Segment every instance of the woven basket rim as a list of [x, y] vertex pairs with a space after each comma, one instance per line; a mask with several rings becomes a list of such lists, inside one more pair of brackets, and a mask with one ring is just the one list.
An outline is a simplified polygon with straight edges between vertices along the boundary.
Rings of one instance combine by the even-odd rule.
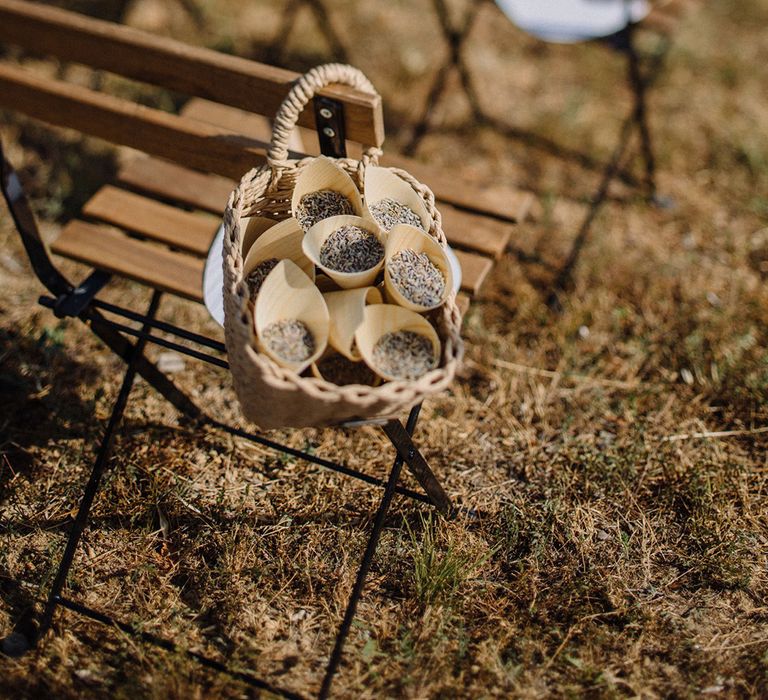
[[[415, 380], [390, 381], [374, 387], [360, 384], [338, 385], [316, 376], [301, 376], [279, 365], [266, 355], [257, 351], [252, 336], [252, 325], [248, 309], [248, 294], [242, 271], [242, 219], [250, 216], [278, 196], [285, 210], [277, 221], [290, 217], [290, 196], [287, 189], [281, 190], [281, 183], [296, 177], [315, 157], [284, 160], [278, 167], [268, 164], [253, 169], [245, 174], [231, 195], [225, 213], [224, 266], [231, 265], [232, 286], [223, 293], [237, 296], [237, 318], [227, 318], [225, 322], [240, 326], [238, 337], [252, 337], [244, 350], [248, 362], [260, 372], [264, 381], [277, 390], [298, 390], [304, 396], [328, 401], [337, 398], [358, 404], [363, 416], [367, 406], [389, 400], [400, 404], [406, 401], [414, 403], [426, 396], [446, 389], [453, 379], [463, 354], [463, 343], [460, 335], [461, 315], [456, 302], [456, 292], [451, 290], [444, 305], [434, 312], [437, 322], [432, 321], [441, 340], [441, 365]], [[447, 247], [439, 212], [436, 208], [432, 191], [402, 168], [386, 168], [411, 185], [424, 201], [431, 219], [429, 233], [442, 247]], [[360, 192], [367, 165], [377, 165], [376, 158], [364, 158], [360, 161], [349, 158], [330, 158], [352, 176]], [[232, 366], [233, 376], [240, 368]]]

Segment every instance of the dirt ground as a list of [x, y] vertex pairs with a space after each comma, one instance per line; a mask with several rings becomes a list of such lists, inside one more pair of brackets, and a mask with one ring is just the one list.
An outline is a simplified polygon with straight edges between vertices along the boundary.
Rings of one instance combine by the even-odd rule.
[[[551, 46], [523, 35], [486, 2], [464, 50], [488, 123], [477, 124], [455, 77], [433, 112], [434, 128], [416, 148], [415, 156], [483, 183], [512, 183], [536, 195], [534, 218], [516, 228], [512, 246], [465, 319], [466, 364], [450, 393], [425, 404], [416, 439], [465, 514], [449, 523], [402, 497], [395, 499], [334, 687], [339, 698], [767, 697], [768, 691], [768, 153], [768, 1], [722, 0], [704, 4], [681, 24], [649, 100], [661, 190], [673, 206], [654, 207], [638, 194], [639, 159], [628, 157], [589, 233], [556, 310], [546, 304], [631, 105], [621, 57], [604, 45]], [[139, 381], [67, 588], [70, 597], [306, 696], [317, 692], [381, 491], [219, 433], [191, 427]], [[0, 211], [0, 638], [44, 600], [123, 373], [119, 363], [75, 321], [60, 321], [35, 303], [40, 292], [4, 206]], [[294, 68], [343, 57], [364, 70], [384, 96], [390, 150], [406, 147], [436, 72], [447, 56], [430, 2], [325, 1], [330, 32], [305, 8], [286, 38], [281, 23], [288, 3], [217, 0], [90, 2], [57, 3], [200, 44]], [[108, 628], [61, 611], [37, 650], [18, 659], [0, 658], [0, 696], [18, 698], [239, 698], [253, 695], [240, 681], [202, 668], [183, 654], [156, 650]], [[116, 167], [111, 148], [4, 112], [0, 132], [9, 157], [21, 171], [47, 236], [52, 234]], [[352, 431], [277, 431], [271, 436], [384, 477], [391, 463], [386, 442], [373, 427]], [[172, 377], [210, 410], [236, 421], [237, 409], [226, 374], [188, 360]], [[209, 334], [219, 332], [200, 307], [166, 297], [160, 315]], [[116, 80], [109, 88], [167, 108], [178, 107], [178, 98]], [[118, 282], [103, 295], [137, 307], [149, 301], [145, 289]], [[644, 52], [655, 51], [655, 38], [644, 37]], [[449, 3], [458, 16], [466, 4]]]

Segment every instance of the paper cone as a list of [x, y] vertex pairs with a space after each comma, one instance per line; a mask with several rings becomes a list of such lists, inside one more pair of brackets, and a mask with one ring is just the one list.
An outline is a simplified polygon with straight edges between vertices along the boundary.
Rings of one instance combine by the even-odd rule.
[[297, 221], [292, 217], [276, 224], [274, 223], [254, 241], [243, 264], [243, 275], [246, 276], [260, 263], [271, 258], [282, 260], [288, 259], [295, 263], [313, 282], [315, 278], [315, 265], [304, 253], [302, 247], [303, 233]]
[[353, 180], [347, 173], [328, 158], [320, 156], [303, 168], [295, 184], [291, 202], [291, 212], [296, 216], [298, 206], [303, 196], [309, 193], [324, 190], [333, 190], [343, 195], [351, 202], [355, 215], [362, 216], [364, 212], [361, 196]]
[[382, 232], [373, 222], [366, 218], [355, 216], [336, 216], [320, 221], [307, 231], [304, 237], [302, 246], [305, 255], [341, 288], [346, 289], [365, 287], [372, 284], [383, 266], [384, 259], [368, 270], [351, 273], [337, 271], [320, 264], [320, 251], [325, 240], [335, 231], [343, 226], [354, 225], [371, 232], [378, 238], [380, 242], [384, 243]]
[[[329, 320], [328, 311], [322, 295], [308, 276], [290, 260], [282, 260], [270, 273], [264, 282], [256, 301], [254, 315], [256, 333], [259, 349], [280, 365], [294, 371], [299, 374], [321, 356], [327, 347], [329, 328]], [[315, 351], [307, 359], [297, 362], [287, 360], [272, 352], [262, 339], [262, 334], [265, 328], [274, 322], [293, 319], [303, 322], [312, 333], [315, 343]]]
[[414, 312], [395, 305], [387, 304], [374, 304], [364, 308], [364, 320], [355, 333], [357, 347], [366, 363], [374, 371], [387, 381], [398, 381], [399, 379], [389, 374], [377, 366], [373, 358], [373, 349], [377, 341], [387, 333], [401, 331], [412, 331], [426, 337], [431, 341], [434, 353], [435, 367], [439, 364], [441, 349], [441, 344], [437, 333], [430, 323], [422, 316]]
[[347, 290], [327, 293], [323, 295], [328, 309], [330, 319], [329, 344], [336, 350], [350, 360], [359, 361], [362, 356], [354, 346], [354, 333], [363, 321], [363, 314], [366, 304], [382, 304], [382, 296], [379, 290], [374, 287], [366, 287], [364, 288]]
[[[400, 224], [392, 228], [388, 236], [385, 247], [385, 268], [384, 283], [388, 300], [410, 310], [422, 313], [440, 306], [444, 303], [453, 288], [453, 272], [445, 249], [430, 235], [412, 226]], [[388, 264], [393, 256], [404, 249], [409, 249], [419, 253], [425, 253], [430, 260], [442, 273], [444, 280], [444, 289], [439, 302], [430, 306], [419, 305], [412, 302], [403, 295], [392, 281], [388, 269]]]
[[375, 166], [370, 166], [365, 169], [364, 186], [364, 196], [366, 208], [366, 216], [372, 218], [382, 229], [383, 227], [370, 212], [369, 207], [383, 199], [391, 199], [407, 206], [421, 218], [424, 231], [429, 231], [431, 221], [425, 204], [421, 196], [405, 181], [387, 168]]
[[264, 217], [256, 216], [248, 218], [243, 237], [241, 251], [244, 261], [254, 242], [266, 231], [276, 224], [276, 220]]

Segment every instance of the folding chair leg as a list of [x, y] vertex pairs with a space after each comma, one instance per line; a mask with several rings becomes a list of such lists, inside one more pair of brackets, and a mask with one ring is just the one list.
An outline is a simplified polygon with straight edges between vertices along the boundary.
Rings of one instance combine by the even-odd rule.
[[409, 433], [399, 420], [392, 420], [384, 425], [383, 429], [396, 449], [399, 457], [403, 460], [441, 514], [447, 517], [452, 513], [452, 504], [444, 489], [424, 458], [414, 444]]
[[[142, 356], [146, 341], [141, 337], [132, 349], [127, 369], [87, 484], [54, 581], [38, 628], [36, 641], [42, 637], [49, 629], [76, 552], [79, 543], [87, 523], [91, 507], [110, 458], [115, 433], [122, 419], [137, 372], [137, 367]], [[155, 316], [162, 292], [154, 291], [147, 314], [148, 320]], [[149, 331], [149, 326], [145, 325], [143, 332]]]
[[[318, 696], [319, 700], [325, 700], [329, 695], [332, 682], [341, 660], [344, 645], [353, 621], [359, 600], [362, 594], [366, 578], [376, 551], [381, 533], [400, 475], [404, 460], [398, 451], [381, 501], [375, 517], [374, 523], [347, 607], [334, 646]], [[412, 434], [416, 425], [421, 406], [419, 405], [411, 410], [404, 431], [408, 435]]]
[[646, 96], [647, 84], [641, 72], [639, 55], [634, 43], [632, 27], [629, 27], [626, 46], [628, 77], [634, 96], [635, 102], [633, 112], [633, 119], [640, 135], [641, 149], [645, 167], [645, 181], [648, 192], [649, 199], [656, 200], [656, 164], [648, 121]]

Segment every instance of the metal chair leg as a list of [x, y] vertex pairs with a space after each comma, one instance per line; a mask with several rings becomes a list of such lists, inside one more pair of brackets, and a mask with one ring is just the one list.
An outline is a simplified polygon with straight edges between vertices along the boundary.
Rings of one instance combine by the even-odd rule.
[[399, 456], [406, 464], [412, 473], [429, 497], [431, 501], [442, 515], [449, 516], [452, 511], [452, 504], [441, 484], [430, 468], [427, 462], [413, 442], [410, 433], [399, 420], [392, 420], [383, 426], [383, 429], [396, 449]]
[[[137, 372], [138, 359], [142, 356], [146, 340], [140, 338], [133, 348], [127, 369], [87, 484], [55, 578], [51, 588], [35, 641], [41, 638], [50, 628], [57, 607], [79, 543], [86, 526], [92, 504], [109, 461], [115, 434], [122, 419]], [[147, 315], [151, 319], [156, 313], [162, 293], [156, 290], [152, 296]]]

